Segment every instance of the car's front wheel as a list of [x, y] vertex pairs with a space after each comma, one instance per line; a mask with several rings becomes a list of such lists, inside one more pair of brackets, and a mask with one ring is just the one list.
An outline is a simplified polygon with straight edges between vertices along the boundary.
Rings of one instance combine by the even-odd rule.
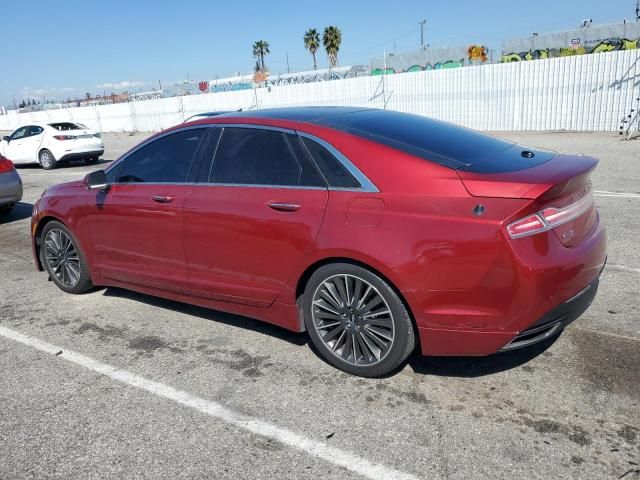
[[46, 170], [50, 170], [55, 168], [57, 163], [55, 158], [51, 152], [46, 149], [42, 149], [39, 154], [39, 162], [42, 168]]
[[360, 266], [344, 263], [324, 265], [312, 274], [306, 286], [304, 296], [304, 312], [305, 324], [313, 345], [328, 363], [346, 372], [363, 377], [377, 377], [389, 374], [402, 364], [413, 350], [416, 342], [414, 328], [409, 314], [402, 300], [391, 286], [376, 274]]
[[40, 251], [42, 263], [50, 277], [59, 288], [67, 293], [80, 294], [92, 288], [89, 270], [85, 257], [71, 231], [61, 223], [56, 221], [50, 221], [42, 230]]

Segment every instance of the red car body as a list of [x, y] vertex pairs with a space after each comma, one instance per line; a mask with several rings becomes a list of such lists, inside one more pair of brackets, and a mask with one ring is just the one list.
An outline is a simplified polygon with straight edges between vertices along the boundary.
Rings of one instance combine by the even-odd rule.
[[[85, 182], [77, 181], [49, 188], [36, 203], [32, 220], [33, 249], [36, 263], [41, 270], [39, 233], [47, 219], [57, 219], [73, 231], [89, 263], [93, 285], [114, 286], [261, 319], [294, 331], [304, 331], [297, 302], [310, 273], [321, 264], [341, 260], [357, 263], [377, 272], [394, 287], [409, 308], [417, 330], [423, 355], [484, 355], [534, 342], [557, 332], [582, 313], [593, 298], [606, 257], [605, 231], [593, 204], [589, 176], [598, 161], [588, 157], [548, 154], [547, 160], [529, 168], [500, 172], [476, 172], [450, 167], [365, 136], [293, 115], [255, 112], [249, 115], [229, 114], [186, 125], [256, 125], [290, 130], [322, 139], [344, 155], [375, 185], [376, 191], [250, 187], [190, 183], [178, 184], [114, 184], [106, 194], [87, 189]], [[544, 211], [548, 215], [581, 202], [580, 214], [552, 228], [545, 224], [539, 233], [511, 236], [509, 228], [520, 219]], [[298, 211], [283, 211], [267, 207], [274, 203], [301, 205]], [[171, 203], [157, 203], [152, 197], [171, 197]]]

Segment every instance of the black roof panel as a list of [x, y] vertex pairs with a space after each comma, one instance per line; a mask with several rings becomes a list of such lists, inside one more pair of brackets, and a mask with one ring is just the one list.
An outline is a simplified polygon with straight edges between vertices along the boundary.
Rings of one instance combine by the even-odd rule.
[[508, 172], [530, 168], [552, 159], [555, 153], [541, 150], [525, 149], [533, 155], [525, 156], [524, 148], [511, 142], [454, 124], [427, 117], [388, 110], [358, 107], [326, 107], [292, 107], [246, 111], [229, 114], [225, 116], [289, 120], [316, 124], [362, 137], [450, 168], [487, 173]]

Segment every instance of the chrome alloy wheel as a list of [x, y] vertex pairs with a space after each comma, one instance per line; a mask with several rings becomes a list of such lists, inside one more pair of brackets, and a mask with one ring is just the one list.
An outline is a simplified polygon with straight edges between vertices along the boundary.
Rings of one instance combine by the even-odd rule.
[[40, 161], [42, 166], [46, 169], [50, 168], [53, 164], [53, 158], [51, 154], [47, 151], [42, 151], [40, 155]]
[[334, 355], [351, 365], [362, 366], [375, 365], [385, 358], [393, 346], [395, 329], [391, 310], [387, 302], [374, 286], [362, 278], [348, 274], [338, 274], [325, 279], [314, 292], [312, 303], [312, 315], [313, 325], [323, 342]]
[[67, 287], [72, 288], [76, 286], [80, 280], [81, 268], [79, 256], [74, 244], [70, 237], [64, 231], [54, 228], [47, 232], [44, 241], [44, 252], [46, 261], [50, 271], [60, 283]]

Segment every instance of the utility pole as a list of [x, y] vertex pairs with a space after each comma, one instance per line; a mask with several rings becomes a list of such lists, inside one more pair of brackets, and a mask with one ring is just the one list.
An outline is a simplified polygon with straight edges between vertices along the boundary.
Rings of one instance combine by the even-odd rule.
[[636, 16], [636, 21], [640, 21], [640, 0], [636, 0], [636, 10], [635, 8]]
[[420, 25], [420, 29], [421, 33], [420, 40], [421, 49], [424, 49], [424, 27], [426, 23], [426, 19], [422, 21], [417, 23]]
[[286, 57], [287, 69], [287, 73], [290, 73], [289, 59], [288, 52], [286, 52]]

